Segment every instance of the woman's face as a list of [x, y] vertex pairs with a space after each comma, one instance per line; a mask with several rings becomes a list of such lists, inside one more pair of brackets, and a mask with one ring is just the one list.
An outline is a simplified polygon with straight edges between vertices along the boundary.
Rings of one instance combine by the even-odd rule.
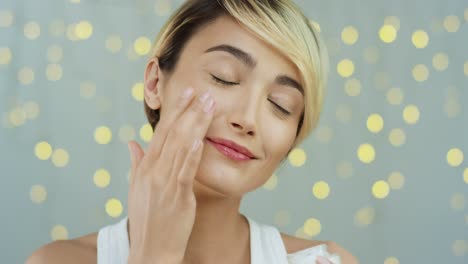
[[[184, 48], [174, 72], [168, 77], [158, 68], [157, 72], [156, 89], [150, 90], [151, 83], [145, 85], [145, 101], [152, 109], [161, 108], [161, 120], [166, 113], [173, 110], [180, 93], [187, 87], [194, 87], [196, 95], [210, 89], [216, 104], [213, 120], [207, 131], [206, 137], [228, 139], [250, 150], [257, 158], [246, 161], [237, 161], [227, 157], [205, 139], [202, 159], [198, 173], [195, 178], [195, 185], [206, 187], [224, 196], [240, 196], [263, 185], [273, 173], [294, 143], [300, 116], [304, 108], [304, 101], [300, 86], [299, 75], [293, 64], [271, 47], [257, 38], [229, 17], [222, 17], [204, 27], [191, 38]], [[151, 79], [150, 69], [158, 63], [149, 62], [145, 76], [146, 80]], [[216, 78], [226, 81], [227, 83], [218, 82]], [[222, 45], [233, 48], [218, 48]]]

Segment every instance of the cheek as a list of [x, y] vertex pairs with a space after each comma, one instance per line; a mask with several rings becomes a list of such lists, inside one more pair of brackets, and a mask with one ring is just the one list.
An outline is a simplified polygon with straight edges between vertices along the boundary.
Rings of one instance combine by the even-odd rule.
[[263, 123], [267, 123], [265, 124], [262, 130], [263, 132], [262, 141], [266, 149], [266, 152], [270, 158], [274, 158], [276, 160], [281, 160], [287, 153], [293, 144], [295, 139], [296, 132], [296, 128], [293, 124], [289, 123], [281, 123], [277, 119], [276, 122], [272, 120]]

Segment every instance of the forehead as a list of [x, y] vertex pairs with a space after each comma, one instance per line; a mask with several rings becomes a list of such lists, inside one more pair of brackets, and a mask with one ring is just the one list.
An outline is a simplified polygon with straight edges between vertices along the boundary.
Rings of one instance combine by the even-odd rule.
[[265, 69], [276, 74], [282, 73], [287, 74], [299, 81], [299, 75], [295, 65], [279, 51], [274, 48], [267, 43], [257, 37], [241, 24], [232, 18], [227, 16], [222, 16], [209, 24], [204, 26], [191, 37], [186, 46], [183, 53], [191, 58], [203, 56], [212, 56], [217, 52], [209, 53], [205, 53], [206, 50], [212, 47], [223, 44], [228, 44], [236, 47], [252, 55], [258, 62], [256, 67]]

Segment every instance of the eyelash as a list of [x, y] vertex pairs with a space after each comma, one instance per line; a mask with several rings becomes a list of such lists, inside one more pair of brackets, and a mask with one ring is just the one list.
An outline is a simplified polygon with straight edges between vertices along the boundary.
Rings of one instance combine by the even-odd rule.
[[[221, 79], [211, 74], [212, 78], [214, 81], [223, 85], [236, 85], [240, 83], [231, 82], [228, 82]], [[277, 104], [273, 101], [269, 99], [268, 100], [276, 107], [275, 109], [279, 110], [282, 114], [287, 115], [291, 115], [291, 113]]]

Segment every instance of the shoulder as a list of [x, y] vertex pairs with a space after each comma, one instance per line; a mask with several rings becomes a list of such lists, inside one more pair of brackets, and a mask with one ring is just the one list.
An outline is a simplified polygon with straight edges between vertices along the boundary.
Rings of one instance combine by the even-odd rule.
[[359, 260], [348, 251], [335, 242], [331, 241], [310, 240], [298, 238], [284, 233], [280, 233], [282, 238], [288, 254], [289, 254], [311, 247], [316, 246], [320, 244], [326, 244], [329, 252], [333, 254], [337, 254], [341, 257], [342, 264], [359, 264]]
[[43, 264], [47, 263], [49, 264], [62, 263], [66, 262], [71, 264], [78, 263], [97, 263], [97, 233], [93, 233], [75, 239], [67, 240], [58, 240], [45, 245], [34, 251], [26, 261], [26, 264]]

